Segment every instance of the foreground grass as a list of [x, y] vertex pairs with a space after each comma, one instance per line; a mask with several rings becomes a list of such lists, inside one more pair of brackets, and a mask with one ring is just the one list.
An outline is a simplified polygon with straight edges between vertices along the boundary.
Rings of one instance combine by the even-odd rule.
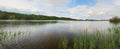
[[16, 37], [23, 36], [27, 36], [24, 34], [28, 34], [29, 36], [29, 32], [24, 32], [26, 33], [22, 32], [24, 33], [20, 32], [10, 32], [4, 31], [0, 31], [0, 43], [4, 41], [7, 41], [15, 39]]
[[73, 37], [73, 42], [72, 40], [73, 44], [72, 42], [71, 46], [69, 46], [70, 44], [70, 40], [65, 36], [63, 36], [62, 40], [60, 42], [60, 48], [58, 49], [120, 49], [120, 28], [111, 28], [113, 29], [109, 29], [109, 33], [107, 34], [100, 33], [99, 31], [97, 32], [94, 33], [96, 34], [84, 34], [77, 36]]
[[[111, 28], [113, 29], [109, 29], [109, 33], [107, 34], [102, 33], [98, 31], [96, 32], [94, 33], [96, 34], [86, 34], [88, 33], [77, 35], [79, 36], [73, 36], [71, 41], [71, 39], [68, 38], [70, 37], [64, 36], [63, 35], [59, 44], [59, 49], [120, 49], [120, 28]], [[24, 34], [27, 34], [25, 33], [20, 33], [22, 32], [15, 33], [17, 32], [13, 33], [14, 32], [10, 33], [0, 31], [0, 43], [5, 42], [3, 41], [8, 41], [14, 39], [18, 36], [22, 36], [22, 38]]]

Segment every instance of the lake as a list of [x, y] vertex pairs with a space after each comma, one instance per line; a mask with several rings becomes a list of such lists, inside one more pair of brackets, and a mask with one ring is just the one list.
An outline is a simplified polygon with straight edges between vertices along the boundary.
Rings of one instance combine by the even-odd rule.
[[[111, 23], [108, 21], [71, 21], [55, 20], [27, 20], [29, 21], [22, 20], [18, 21], [20, 20], [1, 20], [0, 23], [0, 27], [1, 31], [6, 32], [4, 33], [8, 33], [7, 35], [8, 37], [4, 39], [6, 40], [2, 40], [0, 47], [3, 49], [58, 49], [59, 46], [58, 45], [60, 38], [63, 34], [70, 38], [71, 38], [76, 35], [80, 34], [84, 34], [86, 32], [89, 34], [93, 33], [91, 34], [93, 34], [97, 31], [102, 31], [100, 32], [107, 34], [105, 33], [110, 33], [106, 31], [109, 29], [115, 27], [119, 27], [120, 25], [120, 24], [117, 24]], [[12, 34], [15, 33], [16, 33], [16, 36]], [[11, 38], [15, 37], [14, 38], [14, 39]]]

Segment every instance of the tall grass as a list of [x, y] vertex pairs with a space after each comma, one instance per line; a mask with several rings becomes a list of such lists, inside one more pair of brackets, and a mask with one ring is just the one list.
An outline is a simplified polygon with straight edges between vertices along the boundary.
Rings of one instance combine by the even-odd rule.
[[64, 40], [61, 40], [60, 45], [61, 47], [62, 45], [62, 49], [69, 49], [67, 48], [72, 49], [120, 49], [120, 28], [118, 27], [119, 28], [115, 28], [109, 29], [109, 33], [107, 34], [102, 33], [98, 31], [98, 32], [93, 33], [95, 34], [80, 34], [79, 36], [75, 36], [73, 39], [73, 42], [72, 47], [67, 46], [69, 45], [69, 40], [64, 36], [62, 39]]
[[[4, 31], [0, 31], [0, 49], [15, 49], [18, 44], [16, 43], [19, 43], [18, 49], [20, 45], [21, 46], [25, 43], [20, 42], [26, 39], [22, 37], [26, 37], [31, 34], [29, 33], [31, 32], [12, 32]], [[16, 46], [13, 45], [16, 44]], [[19, 48], [22, 49], [22, 47]]]
[[10, 40], [14, 39], [14, 38], [25, 34], [21, 32], [12, 32], [0, 31], [0, 41], [6, 40]]

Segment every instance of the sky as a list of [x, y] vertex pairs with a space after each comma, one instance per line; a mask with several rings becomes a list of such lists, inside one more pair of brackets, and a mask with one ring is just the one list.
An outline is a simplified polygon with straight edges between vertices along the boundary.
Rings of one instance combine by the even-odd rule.
[[28, 14], [44, 15], [53, 16], [64, 17], [68, 17], [78, 19], [108, 19], [114, 16], [120, 16], [120, 0], [0, 0], [0, 10], [4, 11], [13, 12]]

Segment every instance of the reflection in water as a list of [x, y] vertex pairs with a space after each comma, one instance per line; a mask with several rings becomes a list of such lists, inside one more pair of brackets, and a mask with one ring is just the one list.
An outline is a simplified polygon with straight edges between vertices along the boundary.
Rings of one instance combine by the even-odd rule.
[[120, 25], [120, 22], [110, 22], [111, 24], [116, 25]]
[[57, 21], [34, 21], [36, 20], [32, 21], [16, 21], [18, 20], [14, 21], [10, 20], [12, 21], [7, 20], [9, 21], [5, 20], [7, 21], [0, 21], [0, 25], [4, 26], [7, 25], [5, 26], [10, 25], [14, 25], [12, 26], [21, 25], [37, 25], [35, 24], [43, 25], [51, 23], [57, 23]]
[[[2, 28], [0, 28], [2, 31], [6, 31], [7, 35], [7, 37], [3, 40], [1, 42], [1, 48], [4, 49], [58, 49], [59, 45], [58, 47], [59, 42], [61, 39], [61, 37], [63, 34], [69, 38], [69, 40], [71, 40], [71, 44], [72, 42], [72, 40], [71, 39], [74, 38], [72, 37], [78, 34], [84, 34], [87, 30], [87, 33], [92, 33], [97, 30], [100, 30], [102, 32], [103, 30], [103, 33], [106, 33], [106, 30], [109, 28], [116, 27], [120, 26], [120, 25], [115, 26], [110, 23], [106, 21], [93, 21], [95, 22], [91, 21], [0, 21], [0, 27]], [[12, 40], [8, 38], [13, 37], [15, 38], [12, 38]]]
[[[12, 39], [9, 39], [7, 36], [6, 39], [9, 39], [9, 40], [4, 40], [1, 42], [1, 47], [0, 47], [1, 49], [58, 49], [59, 48], [59, 43], [63, 34], [57, 34], [57, 33], [49, 33], [49, 34], [45, 34], [41, 36], [34, 36], [34, 37], [33, 36], [30, 36], [30, 34], [27, 34], [25, 36], [23, 36], [25, 34], [17, 35], [17, 36], [11, 35], [11, 36], [14, 36], [14, 39], [13, 38]], [[67, 37], [69, 37], [69, 38], [72, 37], [72, 34], [69, 33], [67, 34], [66, 34]], [[65, 35], [65, 34], [64, 35]], [[28, 35], [28, 36], [27, 35]]]

